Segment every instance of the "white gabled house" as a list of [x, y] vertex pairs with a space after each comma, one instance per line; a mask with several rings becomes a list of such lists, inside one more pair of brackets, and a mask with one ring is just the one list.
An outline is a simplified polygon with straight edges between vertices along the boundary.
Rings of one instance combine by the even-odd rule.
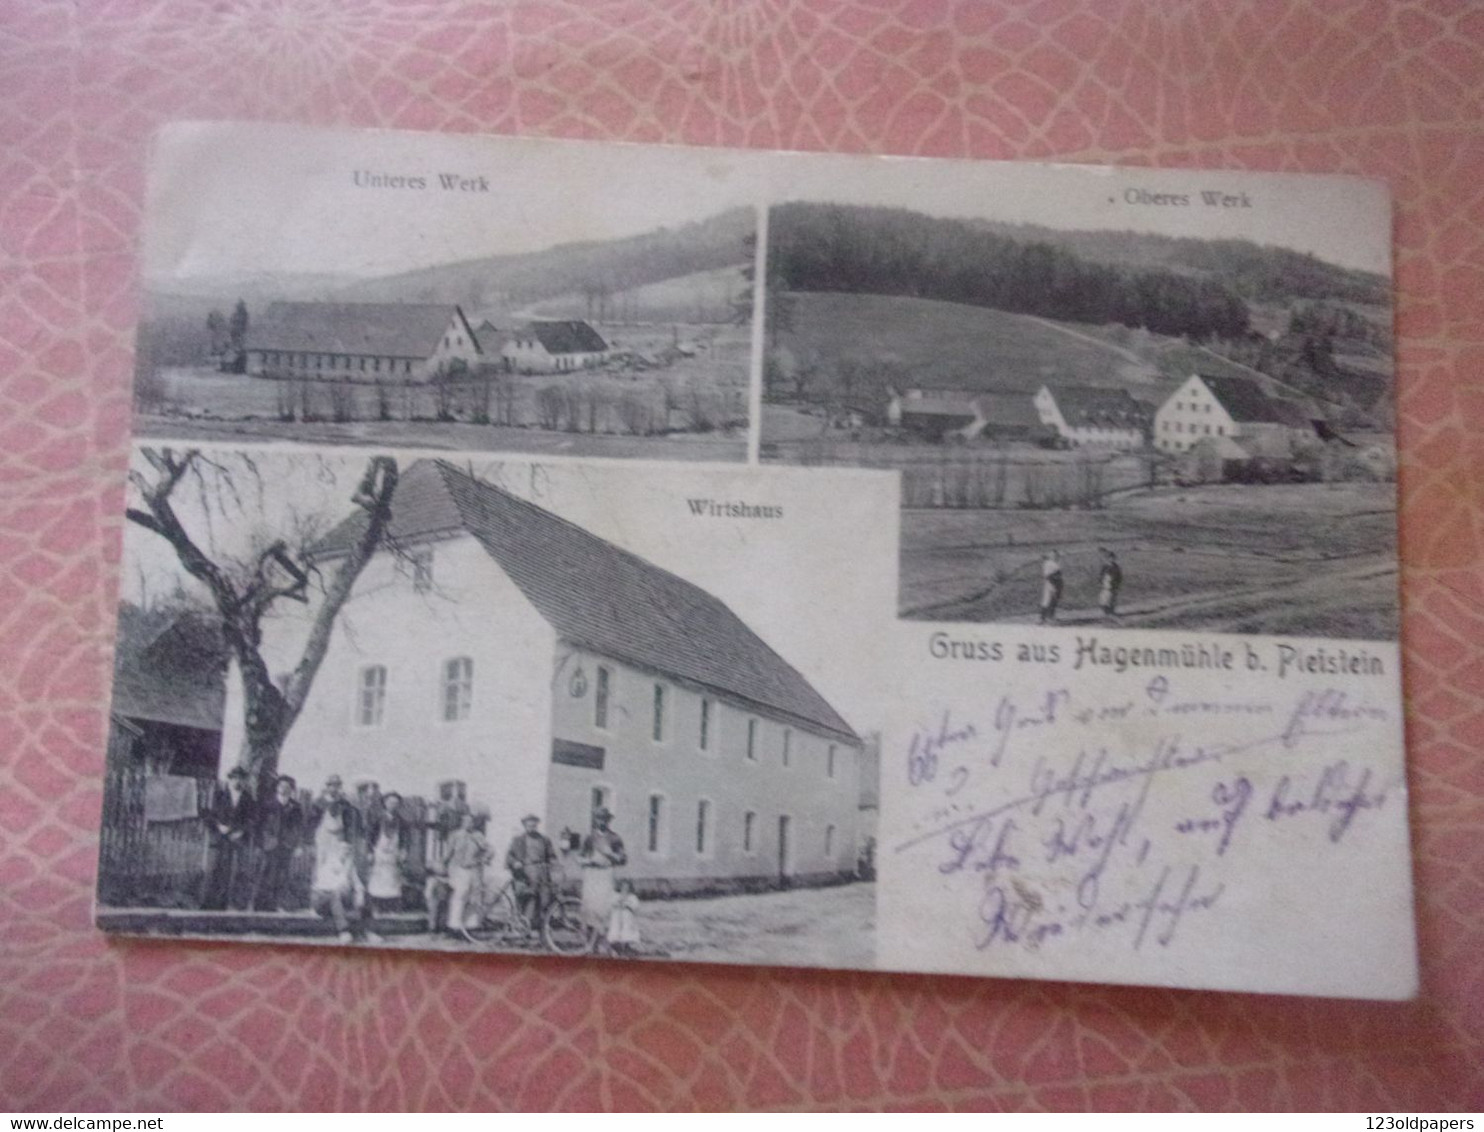
[[[490, 844], [503, 846], [528, 811], [540, 814], [548, 834], [588, 831], [593, 810], [605, 805], [630, 854], [625, 874], [648, 892], [756, 887], [844, 877], [854, 872], [861, 796], [861, 739], [812, 686], [722, 602], [683, 579], [446, 462], [421, 461], [403, 471], [394, 499], [389, 544], [369, 561], [339, 619], [312, 692], [281, 753], [280, 768], [316, 790], [329, 774], [432, 799], [459, 794], [490, 815]], [[285, 617], [265, 628], [264, 650], [288, 667], [304, 628]], [[239, 680], [230, 680], [223, 750], [239, 750], [242, 712]], [[353, 517], [326, 537], [318, 554], [328, 561], [343, 552], [361, 519]]]
[[610, 346], [592, 326], [582, 320], [534, 321], [510, 333], [500, 350], [507, 368], [520, 373], [551, 373], [572, 371], [598, 365], [608, 357]]
[[457, 361], [471, 368], [483, 358], [479, 342], [461, 308], [454, 304], [274, 302], [249, 326], [246, 349], [246, 373], [254, 375], [369, 382], [428, 381]]
[[1156, 411], [1154, 421], [1154, 445], [1159, 450], [1172, 453], [1188, 452], [1208, 437], [1227, 450], [1226, 440], [1234, 443], [1248, 457], [1290, 458], [1299, 442], [1316, 437], [1314, 426], [1300, 406], [1268, 396], [1254, 380], [1242, 377], [1195, 375], [1187, 379]]

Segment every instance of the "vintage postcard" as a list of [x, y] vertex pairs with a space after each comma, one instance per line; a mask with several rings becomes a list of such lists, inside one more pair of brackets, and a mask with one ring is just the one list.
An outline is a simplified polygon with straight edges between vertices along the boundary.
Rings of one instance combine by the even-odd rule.
[[190, 123], [163, 132], [153, 155], [97, 908], [104, 929], [152, 935], [973, 974], [1351, 997], [1406, 998], [1417, 988], [1398, 632], [1390, 204], [1384, 184], [1350, 178], [893, 159]]

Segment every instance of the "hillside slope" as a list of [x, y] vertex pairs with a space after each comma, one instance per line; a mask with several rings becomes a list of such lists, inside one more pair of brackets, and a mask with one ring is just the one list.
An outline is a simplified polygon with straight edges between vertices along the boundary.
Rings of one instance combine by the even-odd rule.
[[701, 221], [610, 241], [564, 244], [537, 252], [480, 258], [382, 277], [343, 288], [336, 297], [342, 301], [457, 302], [472, 310], [513, 310], [540, 300], [570, 294], [605, 295], [685, 275], [733, 266], [748, 256], [748, 240], [755, 232], [755, 215], [750, 209], [732, 209]]
[[797, 293], [789, 295], [791, 329], [780, 329], [778, 341], [801, 365], [818, 367], [826, 381], [844, 359], [852, 359], [864, 366], [888, 364], [906, 385], [948, 387], [1031, 393], [1047, 380], [1125, 388], [1147, 400], [1156, 400], [1167, 386], [1155, 368], [1112, 343], [1100, 341], [1077, 327], [987, 308], [923, 299], [863, 294]]

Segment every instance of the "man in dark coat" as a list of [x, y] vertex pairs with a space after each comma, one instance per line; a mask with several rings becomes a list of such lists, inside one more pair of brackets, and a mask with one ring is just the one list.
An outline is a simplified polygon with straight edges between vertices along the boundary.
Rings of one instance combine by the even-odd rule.
[[304, 816], [302, 808], [296, 797], [296, 782], [291, 776], [281, 775], [276, 779], [274, 794], [259, 807], [258, 840], [260, 855], [259, 868], [254, 889], [253, 908], [259, 911], [287, 910], [289, 877], [293, 858], [301, 847], [304, 836]]
[[218, 791], [206, 820], [210, 846], [207, 883], [201, 908], [208, 910], [225, 910], [233, 903], [248, 867], [252, 832], [255, 825], [256, 809], [253, 797], [246, 788], [249, 773], [240, 766], [229, 771], [225, 787]]
[[540, 818], [534, 814], [528, 814], [522, 819], [523, 831], [511, 840], [504, 863], [518, 885], [520, 909], [534, 927], [539, 929], [546, 910], [553, 898], [555, 880], [553, 871], [559, 859], [552, 841], [538, 830]]

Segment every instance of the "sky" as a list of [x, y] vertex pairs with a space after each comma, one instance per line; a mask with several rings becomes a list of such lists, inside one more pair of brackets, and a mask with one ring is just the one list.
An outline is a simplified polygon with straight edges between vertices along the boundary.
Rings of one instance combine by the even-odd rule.
[[[183, 124], [165, 129], [156, 139], [148, 197], [144, 271], [147, 280], [248, 272], [326, 273], [371, 276], [481, 257], [541, 250], [563, 243], [615, 239], [700, 220], [758, 202], [756, 178], [742, 174], [737, 157], [724, 151], [377, 131], [334, 131], [255, 124]], [[356, 187], [356, 173], [424, 179], [427, 188]], [[438, 187], [442, 172], [488, 187], [446, 191]]]
[[[143, 272], [149, 282], [244, 273], [321, 273], [372, 276], [479, 257], [533, 251], [568, 242], [614, 239], [714, 216], [727, 209], [801, 198], [908, 207], [931, 214], [1078, 229], [1110, 229], [1212, 238], [1244, 238], [1305, 251], [1345, 266], [1390, 273], [1391, 209], [1385, 183], [1349, 177], [1062, 165], [712, 149], [380, 131], [338, 131], [265, 124], [184, 124], [167, 127], [156, 139], [151, 169]], [[356, 172], [425, 179], [426, 189], [355, 187]], [[487, 184], [487, 191], [446, 191], [437, 187], [440, 172]], [[1244, 196], [1250, 207], [1201, 204], [1201, 190]], [[1166, 203], [1132, 203], [1162, 196]]]

